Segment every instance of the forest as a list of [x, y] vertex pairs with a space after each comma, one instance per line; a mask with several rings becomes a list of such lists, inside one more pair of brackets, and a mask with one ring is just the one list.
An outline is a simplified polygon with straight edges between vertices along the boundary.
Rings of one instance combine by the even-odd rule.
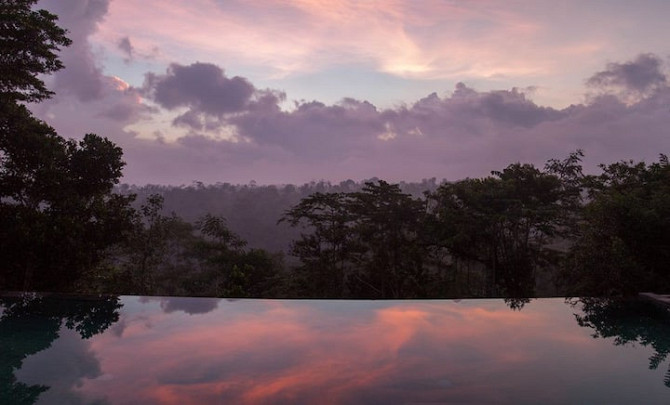
[[43, 10], [32, 10], [33, 0], [3, 4], [0, 32], [0, 264], [0, 290], [93, 293], [235, 297], [385, 299], [426, 298], [504, 297], [517, 306], [534, 296], [626, 296], [642, 291], [668, 292], [670, 285], [670, 163], [663, 153], [655, 163], [624, 161], [601, 164], [599, 174], [584, 174], [581, 163], [584, 153], [578, 149], [566, 157], [549, 160], [544, 167], [518, 162], [491, 172], [490, 176], [448, 182], [431, 179], [422, 182], [393, 184], [380, 179], [353, 182], [271, 186], [219, 184], [177, 187], [120, 185], [124, 166], [122, 149], [106, 138], [90, 133], [78, 141], [64, 138], [45, 122], [35, 118], [25, 104], [44, 101], [52, 96], [41, 77], [64, 68], [56, 53], [70, 44], [67, 33], [57, 25], [57, 17]]
[[[142, 294], [381, 299], [414, 298], [501, 297], [522, 299], [537, 296], [626, 296], [642, 291], [664, 291], [669, 280], [663, 264], [667, 262], [670, 167], [664, 154], [654, 163], [619, 162], [601, 166], [600, 175], [584, 175], [581, 165], [582, 151], [576, 151], [566, 158], [551, 160], [541, 169], [528, 164], [515, 163], [484, 178], [437, 183], [435, 178], [418, 183], [390, 184], [378, 178], [363, 182], [313, 183], [300, 186], [210, 185], [195, 184], [187, 187], [118, 187], [117, 191], [147, 202], [137, 207], [143, 217], [137, 224], [136, 240], [114, 254], [115, 264], [108, 267], [113, 280], [105, 281], [104, 286], [113, 285], [123, 273], [127, 283], [115, 290]], [[160, 282], [143, 282], [150, 289], [137, 290], [141, 273]], [[194, 291], [199, 280], [220, 280]]]

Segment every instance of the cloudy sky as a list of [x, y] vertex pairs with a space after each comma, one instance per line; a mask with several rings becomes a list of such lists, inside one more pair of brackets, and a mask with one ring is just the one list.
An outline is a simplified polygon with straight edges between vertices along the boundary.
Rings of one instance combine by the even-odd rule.
[[239, 0], [41, 0], [38, 6], [56, 13], [74, 43], [60, 54], [67, 68], [46, 79], [57, 97], [30, 108], [67, 138], [79, 138], [92, 131], [122, 146], [126, 163], [124, 182], [138, 184], [244, 183], [299, 183], [321, 179], [333, 181], [379, 177], [390, 181], [476, 177], [518, 161], [543, 165], [547, 159], [564, 157], [580, 147], [586, 153], [585, 166], [592, 171], [598, 163], [627, 159], [654, 161], [660, 153], [670, 153], [669, 2], [665, 0], [594, 0], [590, 1], [484, 0], [460, 1]]

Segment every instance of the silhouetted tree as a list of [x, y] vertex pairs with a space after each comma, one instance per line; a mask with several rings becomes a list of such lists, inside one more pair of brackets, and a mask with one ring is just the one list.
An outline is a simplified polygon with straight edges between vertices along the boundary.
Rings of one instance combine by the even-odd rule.
[[349, 209], [350, 197], [345, 193], [322, 193], [318, 192], [301, 200], [298, 204], [286, 212], [279, 222], [287, 221], [293, 227], [302, 226], [309, 233], [301, 233], [301, 237], [292, 243], [289, 252], [301, 260], [301, 265], [295, 269], [295, 274], [293, 282], [298, 294], [307, 296], [329, 298], [344, 297], [348, 295], [347, 285], [352, 269], [352, 259], [355, 248], [352, 231], [354, 218]]
[[202, 275], [199, 279], [210, 295], [226, 297], [261, 297], [266, 296], [267, 292], [273, 289], [273, 283], [277, 282], [277, 274], [281, 265], [277, 258], [260, 249], [245, 249], [246, 242], [227, 228], [225, 218], [209, 215], [205, 215], [197, 224], [197, 228], [203, 237], [196, 239], [192, 255], [199, 261]]
[[0, 289], [71, 290], [84, 273], [95, 268], [107, 247], [119, 242], [131, 225], [132, 211], [129, 205], [133, 197], [113, 194], [112, 189], [120, 177], [124, 163], [121, 159], [123, 151], [108, 140], [89, 133], [79, 142], [64, 139], [45, 123], [33, 117], [26, 107], [18, 102], [40, 101], [52, 95], [46, 88], [39, 75], [56, 71], [63, 67], [54, 52], [70, 43], [63, 30], [55, 24], [56, 17], [43, 10], [33, 11], [34, 0], [1, 2], [0, 8], [0, 150]]
[[429, 282], [429, 252], [423, 236], [426, 212], [425, 201], [414, 199], [408, 194], [402, 193], [398, 185], [379, 180], [375, 183], [367, 182], [361, 191], [351, 194], [350, 211], [356, 221], [354, 237], [360, 246], [359, 252], [355, 255], [356, 270], [352, 279], [352, 288], [357, 297], [390, 298], [425, 297]]
[[0, 55], [0, 92], [3, 102], [12, 101], [27, 101], [31, 102], [40, 101], [50, 97], [53, 93], [47, 89], [39, 76], [57, 71], [64, 67], [57, 54], [61, 47], [70, 45], [71, 41], [66, 35], [66, 31], [55, 24], [58, 17], [44, 10], [33, 10], [32, 7], [38, 0], [8, 0], [0, 2], [0, 47], [2, 51]]
[[124, 243], [116, 246], [105, 264], [106, 270], [97, 282], [88, 282], [95, 292], [149, 295], [179, 295], [233, 297], [266, 297], [269, 291], [280, 294], [278, 274], [282, 267], [281, 258], [259, 249], [247, 249], [245, 241], [228, 229], [225, 219], [219, 216], [205, 215], [194, 224], [188, 223], [174, 213], [163, 215], [163, 197], [154, 193], [142, 204], [134, 221], [134, 228]]
[[563, 197], [562, 183], [556, 175], [540, 171], [531, 165], [517, 163], [509, 166], [501, 172], [492, 172], [493, 176], [480, 179], [468, 179], [452, 183], [444, 183], [433, 195], [436, 224], [434, 228], [439, 243], [446, 247], [455, 259], [467, 262], [476, 262], [487, 270], [488, 279], [486, 291], [487, 296], [524, 297], [533, 296], [537, 269], [547, 266], [556, 259], [554, 250], [548, 248], [548, 242], [557, 235], [563, 212], [561, 204]]
[[392, 298], [425, 297], [430, 288], [431, 272], [430, 250], [425, 242], [423, 229], [426, 213], [425, 202], [402, 193], [399, 187], [380, 180], [376, 182], [366, 182], [361, 191], [346, 193], [316, 193], [304, 199], [286, 213], [282, 220], [288, 222], [293, 226], [302, 226], [305, 231], [298, 240], [292, 244], [291, 253], [302, 261], [297, 270], [301, 291], [306, 291], [309, 296], [323, 297]]
[[575, 242], [561, 274], [561, 280], [569, 295], [596, 295], [600, 296], [627, 295], [646, 290], [666, 291], [670, 286], [670, 273], [667, 265], [670, 260], [670, 168], [667, 157], [662, 154], [659, 162], [648, 165], [643, 162], [637, 163], [630, 161], [601, 166], [602, 174], [587, 177], [584, 182], [588, 195], [588, 201], [582, 212], [581, 221]]
[[193, 242], [193, 226], [175, 215], [163, 215], [163, 197], [153, 193], [140, 207], [133, 219], [133, 228], [124, 241], [112, 249], [109, 260], [105, 264], [97, 283], [87, 279], [89, 287], [98, 292], [112, 292], [128, 294], [147, 295], [170, 294], [163, 289], [168, 282], [174, 282], [174, 293], [180, 293], [179, 285], [173, 276], [184, 277], [180, 274], [190, 267], [185, 262], [186, 251]]

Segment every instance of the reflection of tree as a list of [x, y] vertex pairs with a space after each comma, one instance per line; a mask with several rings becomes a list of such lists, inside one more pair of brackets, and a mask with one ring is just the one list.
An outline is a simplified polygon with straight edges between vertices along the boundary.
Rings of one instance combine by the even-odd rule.
[[531, 298], [523, 297], [508, 297], [503, 299], [507, 306], [508, 305], [510, 309], [515, 310], [519, 310], [519, 311], [527, 304], [531, 301]]
[[[654, 354], [650, 357], [649, 369], [656, 369], [670, 355], [670, 312], [666, 309], [649, 302], [637, 300], [583, 298], [571, 301], [570, 305], [582, 307], [583, 315], [574, 314], [579, 326], [592, 328], [594, 332], [592, 336], [596, 338], [606, 338], [613, 337], [615, 345], [625, 345], [629, 343], [637, 343], [643, 346], [651, 346], [654, 350]], [[665, 375], [664, 382], [666, 386], [670, 388], [670, 368]]]
[[83, 298], [77, 299], [61, 299], [50, 297], [27, 296], [0, 297], [0, 307], [2, 311], [0, 317], [0, 404], [33, 404], [42, 392], [50, 388], [42, 385], [28, 385], [18, 382], [14, 374], [22, 365], [25, 358], [48, 348], [59, 336], [59, 330], [62, 325], [79, 333], [84, 340], [104, 331], [118, 320], [121, 305], [118, 297]]

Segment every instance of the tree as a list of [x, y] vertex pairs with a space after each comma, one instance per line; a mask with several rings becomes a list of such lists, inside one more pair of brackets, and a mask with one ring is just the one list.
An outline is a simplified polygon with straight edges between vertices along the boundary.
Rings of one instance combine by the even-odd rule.
[[516, 163], [509, 166], [500, 172], [494, 171], [491, 176], [480, 179], [468, 179], [453, 183], [443, 184], [432, 196], [435, 212], [437, 243], [444, 245], [456, 260], [478, 263], [486, 269], [487, 280], [484, 294], [490, 296], [501, 295], [507, 297], [528, 297], [533, 295], [537, 268], [550, 264], [553, 251], [547, 247], [548, 242], [557, 235], [563, 212], [561, 202], [565, 200], [561, 181], [556, 175], [540, 171], [531, 165]]
[[565, 239], [573, 239], [578, 232], [577, 230], [581, 216], [581, 211], [584, 203], [583, 194], [587, 177], [583, 173], [581, 162], [584, 155], [583, 151], [578, 149], [574, 152], [570, 153], [568, 157], [562, 160], [554, 159], [550, 159], [545, 166], [545, 173], [558, 177], [560, 184], [558, 191], [560, 196], [557, 202], [559, 207], [557, 221], [557, 226], [555, 230], [558, 236]]
[[75, 282], [99, 263], [107, 247], [121, 241], [132, 226], [133, 211], [130, 204], [134, 197], [114, 194], [111, 187], [118, 182], [123, 164], [120, 149], [107, 139], [89, 133], [82, 141], [65, 140], [46, 124], [33, 118], [24, 107], [5, 103], [0, 106], [0, 180], [0, 283], [6, 289], [73, 289]]
[[670, 165], [666, 156], [661, 155], [659, 161], [650, 165], [643, 162], [624, 161], [601, 166], [602, 173], [597, 176], [590, 176], [584, 179], [584, 185], [588, 192], [588, 201], [583, 210], [576, 240], [563, 267], [560, 279], [570, 295], [586, 295], [605, 296], [628, 295], [647, 290], [666, 291], [670, 286], [670, 273], [666, 267], [670, 259]]
[[[186, 258], [189, 247], [193, 242], [193, 226], [174, 214], [163, 216], [163, 196], [152, 193], [134, 214], [132, 230], [121, 244], [115, 247], [106, 266], [108, 271], [99, 283], [89, 282], [99, 291], [106, 292], [143, 295], [163, 295], [178, 294], [187, 295], [186, 291], [180, 291], [179, 280], [175, 280], [175, 275], [184, 278], [180, 273], [191, 265]], [[169, 283], [174, 283], [170, 290], [166, 290]]]
[[307, 296], [338, 298], [350, 297], [363, 298], [406, 298], [427, 296], [431, 283], [429, 246], [425, 242], [422, 228], [425, 224], [425, 202], [402, 193], [399, 186], [382, 181], [366, 182], [361, 192], [339, 193], [316, 193], [307, 197], [287, 212], [281, 221], [288, 221], [291, 226], [302, 226], [306, 231], [291, 247], [291, 254], [299, 258], [301, 263], [297, 270], [300, 290]]
[[428, 288], [430, 274], [428, 273], [429, 253], [423, 239], [426, 211], [425, 202], [414, 198], [401, 192], [400, 187], [380, 180], [375, 183], [367, 182], [361, 191], [351, 194], [351, 211], [356, 221], [355, 239], [361, 247], [355, 259], [357, 264], [353, 279], [355, 283], [352, 287], [357, 296], [376, 298], [394, 298], [425, 297]]
[[63, 67], [55, 52], [71, 42], [55, 23], [57, 17], [43, 10], [31, 11], [32, 0], [0, 2], [0, 264], [0, 289], [73, 290], [84, 274], [96, 268], [108, 247], [121, 241], [132, 225], [133, 211], [130, 204], [134, 197], [112, 194], [112, 187], [118, 183], [124, 163], [121, 149], [105, 138], [89, 133], [80, 141], [66, 140], [47, 124], [35, 118], [21, 102], [44, 100], [52, 95], [38, 75], [54, 72]]
[[223, 217], [215, 216], [207, 214], [196, 223], [201, 236], [195, 240], [191, 255], [198, 261], [200, 271], [196, 273], [196, 280], [202, 286], [201, 290], [208, 295], [228, 297], [263, 297], [271, 289], [279, 267], [278, 261], [264, 250], [258, 249], [246, 249], [246, 242], [229, 230]]
[[0, 4], [0, 57], [0, 92], [3, 98], [15, 101], [27, 101], [31, 102], [40, 101], [50, 97], [53, 93], [47, 89], [39, 76], [55, 72], [65, 67], [56, 55], [60, 48], [71, 44], [71, 40], [66, 37], [66, 31], [56, 24], [57, 17], [44, 10], [31, 10], [37, 0], [2, 0]]
[[188, 223], [174, 213], [163, 215], [163, 197], [157, 193], [149, 196], [134, 218], [134, 228], [124, 243], [116, 247], [107, 264], [108, 270], [100, 283], [94, 283], [97, 292], [116, 293], [120, 292], [144, 295], [173, 295], [235, 297], [265, 297], [274, 287], [277, 273], [281, 266], [281, 261], [261, 249], [246, 249], [246, 242], [227, 228], [225, 218], [208, 214], [199, 219], [195, 224]]
[[352, 268], [352, 256], [354, 249], [352, 236], [353, 218], [349, 208], [349, 195], [345, 193], [324, 193], [316, 192], [310, 196], [303, 198], [299, 204], [288, 210], [279, 222], [288, 222], [292, 227], [303, 226], [310, 233], [302, 233], [300, 238], [292, 243], [290, 247], [290, 253], [301, 260], [301, 266], [297, 268], [298, 278], [295, 282], [299, 294], [306, 296], [325, 298], [339, 298], [348, 296], [348, 282]]

